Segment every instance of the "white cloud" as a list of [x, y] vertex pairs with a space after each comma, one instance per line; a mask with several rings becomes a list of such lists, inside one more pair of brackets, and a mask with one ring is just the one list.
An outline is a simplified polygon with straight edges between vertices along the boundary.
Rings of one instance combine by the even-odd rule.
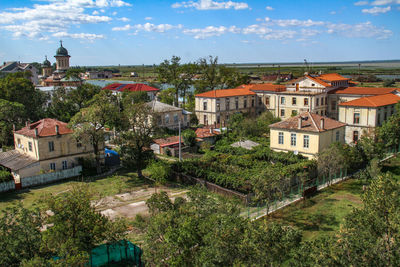
[[249, 9], [249, 7], [247, 3], [243, 2], [223, 1], [203, 0], [198, 0], [200, 1], [195, 1], [177, 2], [172, 5], [172, 8], [194, 8], [198, 10], [210, 10], [229, 9], [241, 10], [244, 9]]
[[210, 37], [216, 36], [220, 36], [227, 33], [239, 33], [240, 29], [235, 26], [226, 27], [224, 26], [217, 26], [219, 27], [213, 26], [209, 26], [204, 28], [190, 29], [185, 29], [184, 28], [183, 33], [189, 35], [193, 35], [195, 39], [204, 39]]
[[334, 15], [338, 12], [334, 11], [331, 11], [330, 14], [332, 15]]
[[331, 23], [327, 24], [327, 33], [332, 34], [338, 34], [350, 38], [367, 38], [386, 39], [393, 35], [392, 31], [379, 27], [375, 26], [370, 22], [361, 23], [352, 25], [348, 24], [335, 24]]
[[130, 21], [130, 19], [125, 17], [120, 17], [122, 18], [118, 18], [116, 19], [124, 22], [126, 22]]
[[275, 9], [270, 6], [266, 6], [266, 10], [271, 11]]
[[355, 6], [360, 6], [367, 5], [370, 3], [367, 1], [359, 1], [354, 3]]
[[62, 38], [66, 37], [76, 39], [92, 40], [99, 39], [104, 39], [105, 37], [105, 36], [101, 34], [83, 33], [72, 33], [62, 32], [58, 32], [51, 35], [58, 38]]
[[153, 20], [153, 18], [151, 17], [146, 17], [143, 19], [150, 21], [148, 20]]
[[113, 26], [112, 31], [127, 31], [133, 28], [134, 27], [128, 24], [127, 25], [120, 27], [114, 27]]
[[266, 17], [265, 20], [269, 25], [276, 25], [282, 27], [293, 27], [291, 26], [300, 27], [320, 26], [322, 26], [326, 23], [322, 21], [314, 21], [310, 19], [306, 20], [288, 19], [271, 19], [268, 17]]
[[113, 16], [117, 15], [117, 12], [115, 10], [112, 14]]
[[374, 1], [370, 4], [375, 6], [379, 5], [385, 5], [396, 4], [400, 4], [400, 0], [376, 0]]
[[390, 11], [391, 10], [391, 6], [386, 6], [388, 7], [375, 7], [368, 9], [362, 9], [362, 13], [366, 13], [375, 15], [385, 13]]
[[176, 28], [182, 28], [182, 25], [178, 25], [176, 26], [169, 24], [161, 24], [157, 25], [150, 23], [146, 23], [144, 24], [138, 24], [134, 25], [134, 28], [138, 31], [154, 32], [163, 33], [169, 30]]
[[[120, 7], [132, 5], [128, 3], [120, 0], [44, 0], [45, 4], [35, 4], [30, 8], [26, 7], [20, 8], [15, 8], [11, 10], [13, 12], [0, 12], [0, 28], [12, 32], [14, 37], [26, 37], [32, 39], [45, 39], [54, 33], [65, 33], [73, 26], [78, 27], [82, 24], [94, 24], [112, 21], [111, 17], [104, 15], [99, 15], [99, 10], [95, 10], [89, 14], [86, 9], [95, 8]], [[99, 37], [97, 34], [91, 37], [87, 34], [88, 38], [95, 39]]]

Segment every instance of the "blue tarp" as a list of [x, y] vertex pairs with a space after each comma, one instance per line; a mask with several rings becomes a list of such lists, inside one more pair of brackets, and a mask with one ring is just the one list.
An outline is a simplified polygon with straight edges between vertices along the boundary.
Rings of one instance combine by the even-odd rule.
[[116, 156], [120, 156], [119, 155], [116, 151], [105, 148], [105, 153], [107, 157], [107, 153], [108, 154]]

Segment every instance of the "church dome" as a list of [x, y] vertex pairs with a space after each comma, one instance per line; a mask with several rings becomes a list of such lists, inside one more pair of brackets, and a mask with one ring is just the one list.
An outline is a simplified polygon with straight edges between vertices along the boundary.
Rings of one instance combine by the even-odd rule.
[[50, 62], [47, 58], [47, 55], [46, 58], [43, 62], [43, 64], [42, 62], [43, 67], [51, 67], [51, 63]]
[[57, 50], [56, 52], [56, 56], [68, 56], [68, 52], [66, 48], [63, 47], [62, 42], [63, 41], [60, 41], [61, 45]]

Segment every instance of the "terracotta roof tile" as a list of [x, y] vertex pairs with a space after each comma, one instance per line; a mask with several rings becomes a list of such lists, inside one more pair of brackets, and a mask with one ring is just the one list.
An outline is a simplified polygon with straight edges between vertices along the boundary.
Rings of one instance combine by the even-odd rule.
[[109, 85], [108, 85], [102, 89], [104, 90], [121, 91], [119, 92], [128, 91], [132, 92], [137, 91], [147, 91], [145, 92], [154, 91], [159, 91], [159, 89], [141, 83], [131, 84], [114, 83]]
[[[345, 126], [347, 124], [313, 113], [307, 112], [302, 113], [302, 114], [292, 117], [280, 122], [275, 123], [269, 126], [271, 128], [294, 130], [310, 132], [321, 132], [334, 129]], [[299, 118], [302, 118], [301, 123], [301, 129], [298, 128], [298, 123]], [[324, 120], [324, 129], [321, 128], [321, 120]]]
[[350, 80], [350, 78], [346, 78], [336, 73], [330, 73], [326, 74], [322, 74], [317, 77], [322, 80], [331, 82], [334, 81], [343, 81]]
[[46, 118], [41, 120], [34, 123], [32, 123], [25, 127], [15, 132], [15, 133], [31, 137], [36, 137], [35, 133], [35, 129], [38, 129], [38, 136], [41, 137], [53, 136], [57, 135], [56, 130], [56, 126], [58, 126], [59, 135], [70, 134], [74, 131], [69, 128], [67, 123], [59, 121], [55, 119]]
[[330, 91], [329, 94], [338, 94], [357, 95], [379, 95], [386, 94], [390, 93], [399, 89], [400, 88], [390, 88], [364, 87], [348, 87], [346, 88], [340, 88]]
[[318, 77], [313, 77], [309, 75], [304, 76], [326, 87], [330, 87], [332, 85], [322, 80]]
[[[172, 145], [179, 144], [179, 136], [171, 136], [173, 137], [162, 138], [153, 140], [153, 142], [159, 145], [161, 146], [159, 147], [163, 147]], [[182, 138], [181, 143], [183, 143], [183, 139]]]
[[261, 83], [263, 84], [258, 84], [242, 85], [236, 88], [248, 88], [253, 91], [269, 91], [278, 92], [287, 90], [285, 85], [281, 85], [269, 83]]
[[220, 132], [212, 129], [206, 128], [199, 128], [195, 131], [197, 138], [203, 138], [212, 137], [220, 134]]
[[256, 93], [252, 92], [249, 87], [245, 86], [247, 87], [243, 88], [227, 89], [214, 90], [203, 93], [201, 93], [194, 96], [198, 97], [217, 98], [224, 97], [241, 96], [252, 95], [256, 95]]
[[368, 97], [364, 97], [350, 101], [338, 104], [341, 106], [348, 106], [369, 107], [377, 107], [395, 104], [400, 101], [400, 97], [394, 94], [383, 94], [385, 95], [372, 96]]

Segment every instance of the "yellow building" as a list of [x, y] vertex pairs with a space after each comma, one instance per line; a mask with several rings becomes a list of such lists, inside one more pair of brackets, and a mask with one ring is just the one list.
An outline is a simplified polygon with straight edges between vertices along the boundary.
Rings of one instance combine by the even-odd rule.
[[310, 159], [315, 158], [317, 154], [334, 142], [339, 142], [343, 143], [345, 140], [345, 128], [346, 124], [314, 113], [306, 112], [279, 122], [270, 125], [270, 148], [279, 152], [286, 152], [291, 151], [296, 154], [300, 154]]
[[[47, 118], [28, 125], [20, 130], [14, 132], [14, 137], [15, 149], [10, 151], [4, 152], [0, 154], [0, 164], [8, 169], [12, 172], [16, 184], [18, 184], [22, 178], [38, 175], [45, 172], [55, 171], [55, 172], [75, 167], [78, 163], [78, 158], [89, 156], [93, 154], [92, 144], [84, 144], [76, 141], [72, 135], [73, 131], [67, 127], [67, 123], [62, 122], [54, 119]], [[99, 149], [102, 151], [103, 147]]]
[[395, 112], [395, 104], [400, 101], [400, 97], [392, 93], [387, 94], [360, 98], [339, 104], [339, 121], [346, 123], [346, 138], [345, 136], [346, 143], [355, 143], [363, 135], [367, 133], [373, 134], [375, 127], [381, 126], [383, 122]]

